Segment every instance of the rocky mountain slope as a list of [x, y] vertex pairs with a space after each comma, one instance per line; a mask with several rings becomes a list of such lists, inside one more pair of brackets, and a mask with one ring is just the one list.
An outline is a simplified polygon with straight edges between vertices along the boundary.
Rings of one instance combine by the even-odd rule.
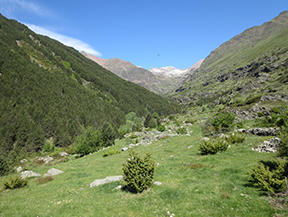
[[182, 103], [193, 106], [206, 105], [214, 106], [220, 104], [228, 106], [235, 106], [244, 105], [252, 101], [257, 102], [271, 100], [277, 100], [286, 101], [288, 97], [287, 83], [288, 79], [287, 71], [288, 67], [288, 11], [284, 11], [278, 16], [270, 21], [258, 26], [253, 27], [236, 36], [216, 49], [205, 59], [200, 68], [187, 78], [180, 87], [176, 89], [173, 95], [175, 100]]
[[158, 94], [163, 95], [168, 92], [178, 87], [185, 78], [188, 72], [192, 69], [196, 69], [201, 61], [200, 61], [189, 69], [183, 70], [172, 67], [172, 66], [168, 67], [164, 67], [160, 69], [154, 68], [150, 69], [149, 71], [143, 68], [136, 66], [130, 62], [126, 61], [116, 58], [112, 58], [108, 60], [94, 56], [83, 51], [81, 53], [86, 57], [96, 62], [100, 65], [122, 78], [130, 81], [144, 87], [149, 90]]

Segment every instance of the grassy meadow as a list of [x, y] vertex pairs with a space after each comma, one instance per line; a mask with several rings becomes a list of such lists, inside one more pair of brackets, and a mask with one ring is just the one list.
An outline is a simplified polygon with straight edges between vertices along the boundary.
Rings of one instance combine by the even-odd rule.
[[[183, 136], [167, 137], [146, 146], [139, 146], [132, 148], [142, 156], [148, 151], [151, 152], [153, 158], [157, 164], [154, 180], [162, 182], [161, 186], [154, 185], [140, 194], [133, 194], [124, 190], [114, 189], [123, 182], [118, 181], [90, 188], [89, 184], [96, 179], [101, 179], [109, 176], [122, 174], [122, 165], [128, 157], [128, 150], [108, 157], [103, 157], [104, 150], [78, 159], [72, 159], [66, 162], [56, 164], [52, 162], [47, 165], [43, 164], [33, 168], [32, 159], [26, 163], [28, 168], [43, 175], [52, 167], [64, 171], [64, 173], [54, 176], [55, 179], [44, 184], [37, 184], [37, 178], [30, 179], [28, 185], [20, 189], [8, 190], [2, 190], [0, 194], [0, 216], [42, 216], [126, 216], [172, 216], [172, 212], [176, 216], [260, 216], [275, 216], [279, 214], [284, 217], [286, 212], [274, 209], [269, 203], [270, 200], [266, 193], [254, 187], [250, 187], [246, 177], [249, 173], [251, 167], [261, 161], [271, 161], [276, 155], [272, 153], [259, 153], [251, 150], [251, 148], [261, 144], [265, 138], [250, 135], [246, 135], [244, 143], [231, 146], [227, 151], [219, 154], [203, 156], [199, 154], [198, 145], [202, 137], [199, 125], [189, 126], [189, 130], [193, 131], [190, 136]], [[116, 145], [109, 149], [113, 150], [119, 150], [127, 145], [124, 139], [116, 141]], [[4, 179], [8, 177], [0, 177], [0, 183]]]

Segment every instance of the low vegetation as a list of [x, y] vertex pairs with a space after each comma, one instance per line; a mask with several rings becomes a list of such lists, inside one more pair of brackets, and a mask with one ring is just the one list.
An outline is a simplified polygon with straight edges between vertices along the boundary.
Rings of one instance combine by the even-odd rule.
[[130, 150], [129, 153], [129, 157], [125, 163], [123, 163], [123, 178], [127, 187], [129, 191], [137, 193], [141, 193], [144, 190], [149, 188], [153, 183], [153, 182], [155, 167], [156, 166], [154, 161], [151, 157], [151, 153], [145, 153], [147, 154], [143, 157], [142, 158], [139, 154], [132, 150]]
[[202, 140], [202, 141], [199, 146], [199, 150], [201, 154], [201, 155], [214, 154], [218, 153], [219, 152], [223, 152], [227, 150], [229, 145], [225, 140], [221, 139], [218, 139], [214, 141], [206, 140]]
[[4, 179], [3, 181], [3, 185], [4, 189], [10, 189], [21, 188], [27, 185], [29, 181], [28, 178], [29, 177], [23, 178], [20, 176], [16, 176], [14, 177], [10, 177], [9, 180]]

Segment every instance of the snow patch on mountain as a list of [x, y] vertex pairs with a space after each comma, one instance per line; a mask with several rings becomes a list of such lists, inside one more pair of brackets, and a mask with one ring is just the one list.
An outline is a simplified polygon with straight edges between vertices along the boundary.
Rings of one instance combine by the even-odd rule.
[[156, 75], [162, 75], [168, 77], [179, 77], [184, 76], [188, 73], [197, 70], [201, 65], [204, 60], [204, 58], [196, 63], [190, 68], [186, 69], [178, 69], [172, 66], [170, 66], [159, 68], [151, 68], [149, 71]]
[[178, 69], [172, 66], [166, 66], [168, 67], [156, 68], [150, 68], [152, 69], [148, 70], [154, 74], [159, 75], [163, 75], [169, 77], [176, 77], [181, 76], [188, 72], [190, 70], [188, 69]]

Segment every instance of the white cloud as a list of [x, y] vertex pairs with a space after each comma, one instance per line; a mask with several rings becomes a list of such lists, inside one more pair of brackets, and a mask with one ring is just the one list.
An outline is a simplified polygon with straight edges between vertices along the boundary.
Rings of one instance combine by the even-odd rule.
[[98, 56], [101, 56], [102, 54], [91, 47], [91, 46], [84, 42], [74, 38], [56, 33], [41, 27], [31, 24], [24, 24], [26, 25], [33, 31], [37, 33], [38, 34], [44, 35], [57, 40], [64, 44], [65, 45], [70, 46], [78, 50], [79, 51], [84, 51], [91, 54]]
[[24, 0], [0, 0], [0, 4], [1, 4], [0, 8], [2, 12], [3, 13], [7, 15], [11, 16], [16, 13], [23, 10], [42, 16], [47, 15], [48, 11], [48, 10], [43, 8], [36, 4], [30, 1]]

